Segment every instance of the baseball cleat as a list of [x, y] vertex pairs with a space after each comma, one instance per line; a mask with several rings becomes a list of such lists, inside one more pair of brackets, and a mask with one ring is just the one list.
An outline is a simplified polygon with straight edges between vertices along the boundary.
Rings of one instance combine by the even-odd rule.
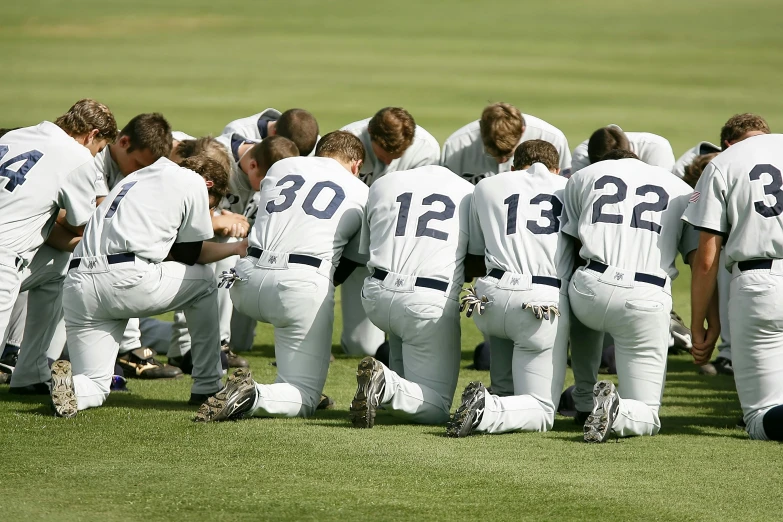
[[245, 368], [249, 367], [249, 362], [244, 358], [239, 356], [231, 350], [228, 343], [226, 342], [221, 344], [221, 351], [226, 355], [227, 363], [228, 368]]
[[718, 356], [712, 364], [715, 368], [717, 373], [720, 374], [733, 376], [734, 372], [731, 360], [727, 358]]
[[51, 372], [51, 399], [54, 410], [57, 417], [72, 418], [76, 416], [78, 411], [77, 401], [74, 388], [71, 364], [69, 361], [59, 360], [52, 365]]
[[446, 427], [446, 435], [450, 437], [454, 437], [458, 438], [465, 437], [471, 434], [481, 421], [484, 414], [486, 389], [482, 383], [477, 381], [469, 383], [463, 392], [461, 400], [461, 404], [452, 416]]
[[315, 410], [329, 410], [334, 409], [335, 405], [335, 401], [327, 395], [321, 394], [320, 401]]
[[672, 310], [670, 314], [670, 330], [671, 338], [673, 341], [673, 348], [684, 351], [690, 352], [692, 348], [692, 332], [685, 324], [682, 318], [677, 313]]
[[380, 405], [385, 392], [386, 383], [382, 364], [373, 357], [367, 356], [359, 363], [357, 371], [357, 389], [350, 406], [350, 417], [354, 428], [373, 428], [376, 412]]
[[157, 353], [149, 347], [142, 347], [120, 355], [119, 355], [116, 361], [123, 371], [125, 375], [145, 379], [170, 379], [182, 377], [183, 372], [180, 368], [167, 364], [163, 364], [154, 358]]
[[600, 443], [605, 442], [612, 431], [612, 426], [619, 410], [619, 397], [615, 385], [610, 381], [603, 380], [598, 382], [594, 385], [593, 394], [593, 401], [594, 405], [592, 410], [584, 424], [584, 441], [590, 443]]
[[213, 396], [208, 398], [201, 406], [194, 419], [195, 422], [212, 422], [241, 419], [252, 410], [257, 396], [256, 385], [249, 370], [243, 369], [237, 369], [227, 380], [225, 386]]

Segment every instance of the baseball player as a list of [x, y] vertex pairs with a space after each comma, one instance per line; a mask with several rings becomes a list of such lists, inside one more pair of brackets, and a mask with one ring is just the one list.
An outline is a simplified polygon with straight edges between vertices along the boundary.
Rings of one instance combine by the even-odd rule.
[[[583, 358], [597, 360], [592, 367], [573, 363], [576, 391], [593, 388], [593, 407], [584, 424], [585, 442], [604, 442], [612, 431], [619, 437], [656, 434], [661, 427], [658, 413], [664, 383], [671, 308], [671, 280], [676, 277], [675, 259], [678, 249], [685, 260], [697, 247], [697, 233], [680, 220], [691, 193], [690, 187], [667, 170], [645, 164], [630, 151], [613, 150], [600, 161], [576, 172], [569, 181], [565, 190], [566, 223], [562, 231], [581, 242], [580, 256], [588, 262], [574, 273], [569, 286], [570, 306], [575, 317], [587, 328], [611, 334], [614, 338], [617, 373], [620, 384], [619, 394], [611, 381], [597, 381], [596, 371], [600, 358], [600, 344], [596, 353], [582, 354]], [[572, 363], [576, 352], [582, 347], [572, 346]]]
[[312, 155], [318, 140], [320, 139], [318, 125], [314, 116], [306, 110], [300, 109], [290, 109], [282, 113], [272, 108], [268, 108], [260, 113], [233, 121], [226, 125], [222, 134], [238, 134], [249, 139], [260, 140], [276, 135], [288, 138], [296, 145], [302, 156], [308, 156]]
[[709, 361], [721, 329], [715, 293], [720, 251], [725, 241], [726, 267], [732, 274], [729, 301], [729, 321], [734, 342], [732, 357], [735, 381], [747, 431], [752, 439], [783, 441], [783, 306], [780, 279], [783, 254], [783, 174], [783, 135], [771, 134], [750, 137], [720, 153], [706, 168], [695, 188], [683, 219], [700, 230], [699, 246], [694, 261], [691, 288], [693, 343], [693, 357], [698, 365]]
[[573, 152], [572, 169], [574, 173], [589, 165], [598, 161], [609, 151], [617, 149], [628, 150], [632, 152], [642, 161], [650, 165], [661, 167], [672, 173], [675, 165], [673, 150], [668, 140], [658, 135], [645, 132], [625, 132], [617, 125], [612, 124], [595, 131], [589, 139], [579, 144]]
[[368, 256], [372, 274], [365, 279], [360, 299], [370, 320], [389, 336], [391, 369], [369, 355], [358, 364], [357, 389], [350, 407], [350, 417], [355, 428], [373, 428], [377, 408], [381, 406], [414, 422], [430, 424], [446, 423], [455, 391], [461, 358], [458, 296], [465, 278], [465, 260], [468, 244], [468, 221], [473, 185], [457, 178], [448, 170], [435, 164], [387, 174], [373, 183], [368, 196], [365, 230], [362, 240], [362, 252]]
[[[254, 415], [294, 417], [312, 415], [319, 403], [328, 371], [334, 315], [334, 289], [355, 267], [367, 260], [358, 253], [368, 189], [357, 177], [365, 154], [361, 141], [350, 133], [335, 131], [324, 136], [318, 144], [315, 158], [290, 157], [275, 162], [266, 174], [260, 193], [260, 208], [249, 238], [248, 257], [239, 261], [227, 281], [239, 280], [230, 288], [232, 300], [238, 311], [274, 326], [275, 348], [278, 375], [274, 384], [255, 383], [249, 370], [239, 369], [228, 380], [224, 388], [201, 406], [195, 421], [220, 421]], [[261, 149], [271, 156], [275, 149], [268, 147]]]
[[526, 140], [539, 139], [549, 142], [557, 149], [560, 159], [561, 176], [569, 177], [571, 169], [571, 155], [566, 137], [560, 130], [537, 117], [522, 113], [513, 105], [501, 102], [490, 105], [484, 108], [480, 119], [466, 125], [452, 134], [444, 143], [440, 164], [475, 184], [483, 178], [511, 170], [513, 155], [517, 146]]
[[62, 283], [70, 253], [45, 244], [54, 242], [55, 236], [71, 238], [81, 233], [81, 228], [95, 208], [96, 180], [92, 158], [117, 136], [116, 121], [107, 107], [93, 100], [85, 99], [79, 101], [53, 123], [45, 121], [38, 125], [9, 132], [0, 139], [0, 268], [0, 338], [5, 338], [10, 316], [19, 292], [28, 291], [29, 309], [35, 312], [26, 315], [24, 344], [41, 349], [21, 350], [17, 364], [31, 370], [14, 373], [11, 380], [12, 392], [45, 393], [48, 388], [49, 375], [46, 349], [51, 346], [58, 321], [61, 316]]
[[[438, 142], [431, 134], [417, 124], [411, 114], [403, 108], [395, 107], [386, 107], [377, 112], [373, 117], [358, 121], [341, 128], [360, 138], [365, 150], [365, 156], [359, 178], [369, 185], [389, 173], [397, 171], [408, 170], [427, 165], [437, 165], [439, 161], [440, 149]], [[342, 284], [341, 297], [343, 328], [341, 343], [345, 352], [351, 355], [376, 355], [380, 345], [384, 342], [384, 334], [368, 318], [363, 308], [360, 296], [365, 274], [357, 270]]]
[[562, 233], [566, 218], [563, 211], [564, 193], [567, 179], [559, 175], [559, 157], [555, 147], [542, 139], [522, 142], [515, 151], [513, 171], [482, 179], [476, 186], [472, 200], [469, 253], [485, 257], [486, 276], [477, 280], [475, 291], [477, 311], [473, 314], [477, 327], [490, 339], [492, 394], [479, 382], [471, 382], [462, 394], [462, 402], [449, 423], [446, 432], [448, 436], [461, 437], [473, 432], [502, 433], [516, 430], [531, 431], [547, 431], [553, 427], [556, 407], [564, 383], [569, 329], [568, 283], [574, 264], [572, 240]]
[[233, 255], [241, 255], [244, 243], [219, 244], [206, 242], [213, 234], [210, 213], [224, 195], [227, 185], [227, 173], [219, 163], [205, 156], [184, 159], [180, 167], [164, 157], [124, 178], [121, 184], [114, 188], [92, 216], [85, 229], [83, 239], [75, 250], [63, 288], [63, 301], [70, 361], [57, 361], [51, 368], [52, 382], [51, 399], [58, 417], [73, 417], [81, 410], [102, 405], [108, 396], [117, 350], [129, 318], [154, 315], [178, 308], [185, 310], [193, 337], [194, 366], [191, 402], [200, 402], [219, 389], [221, 377], [216, 287], [213, 271], [204, 264]]
[[672, 171], [675, 175], [681, 179], [684, 179], [686, 168], [699, 156], [714, 154], [721, 151], [721, 147], [717, 146], [710, 142], [703, 141], [687, 151], [676, 161]]

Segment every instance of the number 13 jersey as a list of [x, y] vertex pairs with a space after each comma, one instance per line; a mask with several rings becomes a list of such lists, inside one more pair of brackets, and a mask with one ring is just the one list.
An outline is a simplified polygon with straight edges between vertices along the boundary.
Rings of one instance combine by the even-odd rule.
[[459, 287], [464, 280], [464, 261], [468, 246], [470, 198], [474, 186], [444, 167], [431, 165], [408, 170], [390, 173], [375, 181], [369, 191], [367, 221], [362, 243], [364, 251], [369, 251], [369, 266], [396, 273], [441, 279], [454, 282]]
[[485, 256], [487, 270], [498, 269], [515, 273], [568, 279], [573, 268], [573, 254], [572, 241], [561, 233], [565, 218], [563, 210], [563, 191], [568, 179], [552, 173], [542, 163], [535, 163], [527, 171], [511, 171], [481, 180], [477, 185], [473, 197], [471, 216], [470, 254]]
[[678, 249], [684, 258], [698, 246], [698, 234], [693, 228], [682, 222], [681, 218], [693, 191], [687, 184], [663, 168], [648, 165], [637, 159], [603, 160], [582, 169], [569, 180], [565, 190], [565, 208], [568, 222], [563, 229], [565, 233], [577, 238], [582, 242], [581, 257], [624, 269], [663, 277], [667, 275], [673, 279], [678, 275], [675, 260]]
[[783, 139], [780, 133], [752, 137], [733, 145], [714, 159], [703, 172], [683, 219], [698, 228], [729, 237], [725, 244], [727, 269], [731, 269], [736, 262], [754, 259], [768, 259], [783, 258]]

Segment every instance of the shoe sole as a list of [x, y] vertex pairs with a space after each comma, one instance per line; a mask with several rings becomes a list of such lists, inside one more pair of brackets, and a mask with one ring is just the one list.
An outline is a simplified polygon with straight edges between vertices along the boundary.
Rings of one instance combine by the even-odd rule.
[[446, 434], [448, 437], [457, 438], [465, 437], [471, 434], [473, 430], [474, 415], [475, 411], [471, 406], [476, 403], [475, 396], [481, 389], [480, 383], [471, 382], [462, 393], [461, 404], [452, 416], [451, 420], [447, 423]]
[[590, 443], [600, 443], [605, 442], [609, 435], [614, 420], [616, 407], [615, 403], [617, 395], [613, 384], [607, 381], [600, 381], [594, 388], [594, 395], [595, 405], [584, 425], [584, 441]]
[[357, 390], [350, 406], [350, 416], [354, 428], [365, 429], [373, 428], [376, 415], [376, 407], [369, 401], [367, 396], [368, 388], [373, 377], [373, 371], [375, 366], [373, 357], [365, 357], [359, 364], [356, 375], [357, 379]]
[[[224, 411], [227, 405], [227, 399], [243, 385], [248, 380], [252, 380], [251, 372], [241, 369], [237, 369], [227, 380], [225, 386], [201, 405], [194, 419], [195, 422], [213, 422]], [[230, 420], [228, 418], [217, 420]]]
[[70, 362], [61, 360], [56, 362], [52, 365], [51, 372], [51, 398], [54, 408], [56, 416], [66, 418], [72, 418], [76, 416], [78, 412], [78, 406], [73, 384], [73, 380], [71, 366]]

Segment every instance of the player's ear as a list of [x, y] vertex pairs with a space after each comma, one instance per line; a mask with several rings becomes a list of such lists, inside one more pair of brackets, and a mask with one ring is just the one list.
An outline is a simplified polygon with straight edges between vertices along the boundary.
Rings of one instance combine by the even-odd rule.
[[209, 180], [205, 180], [206, 187], [209, 189], [213, 188], [214, 184], [214, 182]]
[[561, 171], [561, 169], [559, 167], [554, 169], [554, 174], [559, 175]]
[[124, 149], [128, 149], [130, 147], [131, 143], [130, 137], [126, 135], [121, 135], [117, 141], [117, 143], [120, 147]]
[[84, 143], [85, 145], [89, 145], [93, 143], [96, 139], [99, 132], [99, 130], [97, 129], [93, 129], [86, 135], [84, 139]]
[[363, 160], [353, 160], [351, 164], [351, 171], [354, 176], [358, 176], [360, 171], [363, 164]]

